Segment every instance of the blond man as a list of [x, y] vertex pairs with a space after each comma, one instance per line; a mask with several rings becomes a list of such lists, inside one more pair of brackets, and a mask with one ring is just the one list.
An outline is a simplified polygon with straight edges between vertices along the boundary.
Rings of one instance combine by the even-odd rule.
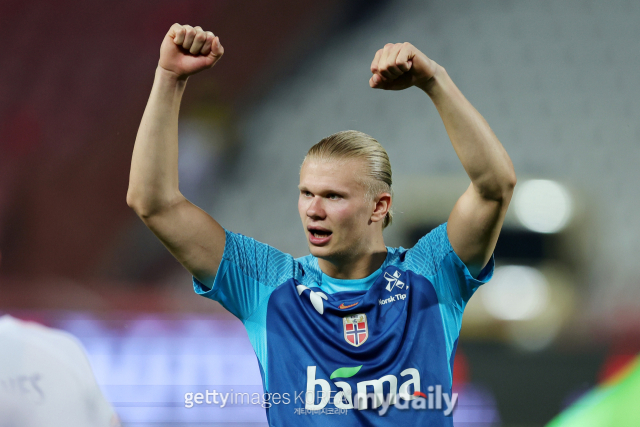
[[455, 395], [451, 392], [452, 366], [464, 307], [476, 288], [490, 279], [494, 264], [492, 255], [516, 181], [514, 170], [508, 155], [484, 119], [464, 97], [443, 68], [409, 43], [387, 44], [374, 55], [369, 87], [391, 91], [417, 87], [430, 97], [438, 109], [455, 150], [472, 182], [451, 211], [448, 222], [434, 229], [410, 249], [386, 247], [382, 230], [392, 222], [392, 173], [387, 153], [374, 138], [356, 131], [339, 132], [324, 139], [309, 150], [300, 172], [298, 208], [311, 255], [296, 259], [265, 244], [227, 230], [181, 195], [178, 185], [178, 109], [189, 76], [214, 66], [224, 53], [218, 37], [202, 28], [174, 24], [164, 38], [154, 84], [139, 130], [134, 149], [127, 202], [185, 268], [191, 272], [196, 293], [217, 301], [244, 323], [258, 359], [268, 400], [267, 417], [270, 425], [451, 425]]

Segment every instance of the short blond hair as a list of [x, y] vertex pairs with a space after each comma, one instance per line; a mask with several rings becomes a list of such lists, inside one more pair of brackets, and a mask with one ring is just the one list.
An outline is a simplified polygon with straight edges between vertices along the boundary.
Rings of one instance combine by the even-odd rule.
[[[336, 133], [323, 139], [310, 148], [303, 162], [309, 159], [329, 160], [338, 159], [362, 159], [365, 163], [368, 178], [363, 182], [367, 189], [367, 197], [373, 198], [384, 192], [392, 193], [392, 173], [391, 166], [387, 152], [376, 139], [362, 132], [351, 130]], [[392, 223], [393, 215], [390, 208], [383, 221], [383, 229]]]

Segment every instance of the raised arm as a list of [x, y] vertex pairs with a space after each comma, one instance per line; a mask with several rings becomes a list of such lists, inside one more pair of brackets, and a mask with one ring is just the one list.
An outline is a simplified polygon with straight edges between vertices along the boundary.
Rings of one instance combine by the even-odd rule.
[[471, 180], [470, 186], [459, 199], [450, 214], [447, 229], [450, 242], [456, 253], [469, 268], [472, 274], [477, 275], [493, 253], [516, 182], [515, 172], [510, 158], [485, 120], [461, 93], [444, 69], [409, 43], [397, 44], [388, 44], [377, 52], [371, 67], [370, 87], [391, 90], [401, 90], [415, 85], [430, 96], [439, 112], [457, 155]]
[[137, 135], [133, 152], [127, 199], [127, 203], [162, 242], [183, 266], [202, 282], [210, 285], [217, 271], [224, 250], [225, 233], [221, 226], [205, 212], [191, 203], [180, 193], [178, 183], [178, 120], [180, 103], [189, 76], [213, 66], [224, 53], [218, 37], [210, 32], [205, 32], [199, 27], [174, 24], [166, 35], [161, 46], [159, 63], [155, 73], [154, 84]]

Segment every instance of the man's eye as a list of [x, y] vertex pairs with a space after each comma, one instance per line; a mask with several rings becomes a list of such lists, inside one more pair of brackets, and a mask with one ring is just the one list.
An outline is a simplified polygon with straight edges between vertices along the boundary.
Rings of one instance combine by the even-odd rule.
[[327, 197], [332, 200], [336, 200], [340, 199], [340, 196], [336, 194], [331, 194]]
[[302, 192], [305, 197], [312, 197], [312, 194], [311, 193], [307, 191], [304, 191]]

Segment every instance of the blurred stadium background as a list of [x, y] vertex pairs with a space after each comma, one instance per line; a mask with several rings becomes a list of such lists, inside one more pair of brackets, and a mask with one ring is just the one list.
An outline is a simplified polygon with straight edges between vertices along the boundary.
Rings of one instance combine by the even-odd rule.
[[206, 390], [261, 391], [259, 368], [243, 327], [216, 303], [194, 295], [189, 277], [125, 204], [130, 157], [136, 132], [150, 89], [162, 39], [172, 22], [189, 23], [217, 33], [226, 49], [224, 59], [212, 70], [190, 79], [180, 115], [181, 190], [225, 226], [301, 257], [307, 251], [296, 208], [298, 168], [307, 149], [324, 136], [348, 128], [372, 134], [388, 149], [394, 170], [396, 220], [386, 233], [387, 244], [407, 247], [445, 218], [468, 182], [430, 99], [417, 90], [392, 93], [368, 89], [369, 65], [376, 50], [388, 42], [410, 41], [446, 68], [466, 96], [487, 119], [512, 158], [520, 180], [496, 252], [498, 267], [494, 281], [476, 294], [466, 310], [455, 370], [454, 390], [462, 395], [454, 419], [457, 426], [544, 426], [575, 400], [619, 371], [640, 349], [640, 193], [638, 165], [640, 158], [640, 3], [634, 0], [515, 1], [311, 0], [119, 1], [113, 2], [0, 0], [0, 20], [4, 33], [0, 64], [0, 311], [70, 331], [85, 344], [99, 383], [126, 426], [267, 425], [260, 406], [184, 408], [184, 392]]

